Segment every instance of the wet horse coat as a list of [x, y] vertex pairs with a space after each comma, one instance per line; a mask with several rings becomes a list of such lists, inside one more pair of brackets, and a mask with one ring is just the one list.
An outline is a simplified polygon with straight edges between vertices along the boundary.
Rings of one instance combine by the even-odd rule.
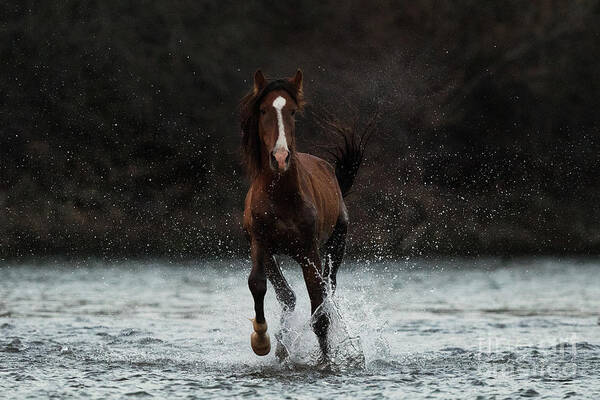
[[[295, 146], [295, 113], [303, 107], [301, 70], [292, 78], [268, 82], [259, 70], [254, 77], [254, 89], [241, 101], [242, 143], [245, 164], [251, 183], [245, 202], [243, 225], [251, 247], [252, 267], [248, 282], [255, 306], [254, 332], [251, 337], [252, 349], [259, 355], [266, 355], [271, 350], [263, 306], [268, 278], [284, 311], [293, 311], [297, 299], [282, 274], [276, 259], [275, 254], [288, 255], [301, 265], [311, 303], [313, 326], [323, 352], [327, 353], [327, 316], [318, 310], [326, 295], [328, 281], [335, 291], [337, 270], [342, 260], [348, 223], [348, 215], [343, 197], [351, 186], [362, 158], [362, 146], [344, 137], [346, 146], [340, 149], [336, 168], [324, 160], [309, 154], [297, 152]], [[321, 267], [320, 248], [325, 249], [325, 270]]]

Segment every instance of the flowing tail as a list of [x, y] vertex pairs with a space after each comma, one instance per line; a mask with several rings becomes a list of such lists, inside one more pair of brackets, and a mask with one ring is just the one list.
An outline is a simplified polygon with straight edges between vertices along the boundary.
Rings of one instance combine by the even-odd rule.
[[361, 126], [358, 121], [355, 121], [352, 127], [343, 124], [329, 116], [323, 117], [317, 115], [317, 123], [331, 136], [340, 143], [334, 147], [331, 146], [325, 147], [325, 151], [332, 156], [335, 167], [335, 174], [343, 197], [346, 197], [350, 192], [363, 160], [366, 147], [375, 129], [378, 114], [374, 114], [372, 118], [365, 124]]

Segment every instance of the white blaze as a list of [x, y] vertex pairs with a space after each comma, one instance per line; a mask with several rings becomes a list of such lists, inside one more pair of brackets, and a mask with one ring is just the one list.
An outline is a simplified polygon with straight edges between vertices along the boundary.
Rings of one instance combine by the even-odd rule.
[[273, 102], [273, 107], [276, 109], [277, 115], [278, 126], [279, 134], [277, 141], [273, 150], [275, 152], [280, 149], [285, 149], [283, 150], [289, 151], [286, 138], [283, 121], [282, 114], [282, 108], [285, 106], [286, 102], [285, 98], [278, 96]]

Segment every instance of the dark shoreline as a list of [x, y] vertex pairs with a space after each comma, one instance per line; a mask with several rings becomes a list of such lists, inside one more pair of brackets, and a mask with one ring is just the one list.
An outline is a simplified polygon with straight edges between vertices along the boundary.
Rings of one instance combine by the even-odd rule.
[[517, 2], [474, 4], [463, 1], [432, 7], [430, 1], [414, 1], [400, 6], [350, 3], [347, 9], [307, 0], [268, 8], [258, 1], [242, 5], [208, 1], [131, 6], [112, 0], [101, 2], [2, 6], [6, 39], [0, 46], [4, 81], [0, 103], [0, 259], [55, 255], [107, 257], [146, 256], [185, 257], [246, 255], [246, 243], [240, 227], [241, 211], [248, 184], [240, 164], [239, 100], [251, 87], [252, 74], [260, 67], [269, 78], [287, 76], [302, 68], [307, 109], [296, 121], [298, 150], [326, 156], [320, 145], [335, 145], [319, 128], [319, 115], [330, 114], [344, 125], [359, 126], [378, 114], [377, 126], [347, 206], [351, 217], [349, 255], [395, 257], [435, 254], [600, 254], [600, 56], [600, 2]]

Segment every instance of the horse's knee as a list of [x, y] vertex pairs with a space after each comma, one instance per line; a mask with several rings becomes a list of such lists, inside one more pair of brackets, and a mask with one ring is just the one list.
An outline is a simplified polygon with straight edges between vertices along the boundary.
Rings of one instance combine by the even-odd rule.
[[264, 298], [267, 288], [266, 276], [253, 269], [249, 276], [248, 281], [248, 285], [251, 292], [255, 298]]
[[263, 303], [266, 292], [267, 285], [266, 284], [266, 278], [264, 274], [260, 272], [253, 269], [248, 279], [248, 285], [254, 299], [254, 305], [256, 317], [256, 321], [261, 324], [265, 322], [264, 313]]
[[296, 302], [296, 297], [294, 292], [288, 286], [283, 288], [275, 288], [277, 298], [283, 309], [283, 311], [287, 311], [291, 312], [295, 310]]

